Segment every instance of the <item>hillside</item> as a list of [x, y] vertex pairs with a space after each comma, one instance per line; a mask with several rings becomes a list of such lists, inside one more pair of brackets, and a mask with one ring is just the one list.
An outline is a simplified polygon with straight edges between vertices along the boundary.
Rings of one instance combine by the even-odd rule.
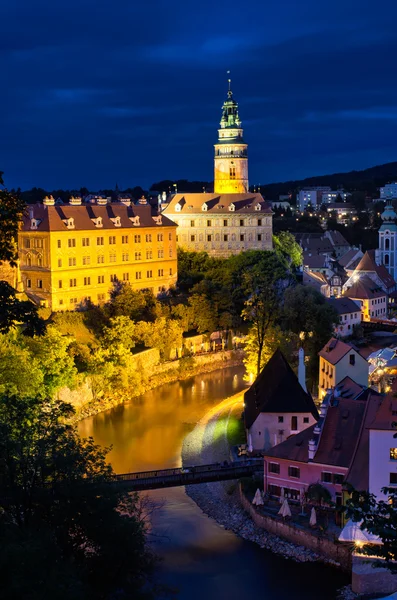
[[385, 164], [372, 167], [363, 170], [310, 177], [301, 180], [273, 183], [261, 186], [261, 192], [267, 199], [272, 200], [277, 199], [280, 194], [285, 194], [294, 193], [299, 189], [308, 186], [324, 186], [329, 185], [332, 189], [343, 188], [348, 191], [361, 191], [376, 196], [377, 189], [389, 182], [397, 180], [397, 162], [391, 162]]

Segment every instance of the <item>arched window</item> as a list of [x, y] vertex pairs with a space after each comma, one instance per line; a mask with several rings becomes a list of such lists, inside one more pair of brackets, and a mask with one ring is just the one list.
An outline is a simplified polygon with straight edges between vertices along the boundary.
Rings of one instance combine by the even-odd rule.
[[42, 257], [41, 255], [38, 255], [37, 259], [37, 263], [38, 267], [42, 267], [43, 266], [43, 262]]
[[385, 254], [384, 261], [386, 266], [390, 265], [389, 264], [389, 255], [387, 254]]
[[29, 253], [26, 257], [26, 262], [27, 266], [32, 266], [32, 259], [30, 254]]
[[385, 240], [385, 250], [389, 250], [390, 248], [390, 240], [391, 239], [387, 238]]

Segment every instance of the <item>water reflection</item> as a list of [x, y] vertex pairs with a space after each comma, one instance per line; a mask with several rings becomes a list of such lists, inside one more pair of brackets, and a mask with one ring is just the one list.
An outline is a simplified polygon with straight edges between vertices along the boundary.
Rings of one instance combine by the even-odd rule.
[[103, 446], [113, 445], [109, 458], [117, 473], [171, 467], [180, 465], [180, 451], [182, 440], [204, 414], [221, 400], [247, 387], [243, 381], [244, 367], [234, 367], [216, 371], [178, 382], [164, 385], [157, 389], [148, 392], [126, 404], [83, 421], [79, 425], [79, 431], [81, 436], [93, 436], [97, 442]]

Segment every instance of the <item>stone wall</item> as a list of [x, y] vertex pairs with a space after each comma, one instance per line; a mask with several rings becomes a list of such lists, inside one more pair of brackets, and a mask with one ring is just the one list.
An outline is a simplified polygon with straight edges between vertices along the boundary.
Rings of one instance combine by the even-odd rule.
[[397, 575], [392, 573], [387, 568], [374, 568], [372, 559], [363, 558], [355, 555], [353, 556], [352, 577], [352, 591], [358, 594], [368, 595], [377, 594], [391, 594], [397, 591]]
[[226, 351], [204, 354], [172, 361], [161, 363], [158, 349], [149, 349], [131, 356], [135, 369], [142, 374], [141, 382], [132, 389], [120, 389], [105, 393], [92, 387], [90, 377], [86, 377], [76, 389], [72, 390], [66, 387], [62, 388], [58, 393], [59, 400], [72, 403], [76, 411], [75, 419], [80, 420], [86, 417], [91, 416], [110, 409], [125, 401], [142, 394], [161, 385], [184, 379], [203, 373], [229, 366], [236, 366], [242, 364], [243, 352], [239, 350], [235, 351]]
[[260, 514], [245, 496], [240, 485], [240, 499], [243, 507], [257, 526], [269, 532], [294, 544], [302, 546], [329, 560], [331, 560], [338, 564], [344, 571], [350, 572], [352, 561], [350, 548], [343, 544], [336, 542], [324, 536], [317, 535], [290, 522], [285, 522], [278, 518], [266, 515]]

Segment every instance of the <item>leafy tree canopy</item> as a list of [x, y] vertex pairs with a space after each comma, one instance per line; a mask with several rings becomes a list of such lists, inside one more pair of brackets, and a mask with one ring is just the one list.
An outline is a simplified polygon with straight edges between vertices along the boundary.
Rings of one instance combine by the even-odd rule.
[[25, 335], [31, 336], [35, 334], [40, 335], [44, 333], [45, 329], [45, 323], [38, 315], [38, 309], [31, 301], [21, 301], [17, 299], [15, 290], [5, 281], [0, 281], [0, 333], [6, 333], [11, 329], [18, 325], [22, 325], [22, 330]]
[[[18, 258], [17, 247], [17, 241], [19, 224], [22, 218], [25, 204], [17, 193], [12, 193], [1, 187], [0, 188], [0, 262], [4, 261], [8, 261], [11, 266], [16, 266], [17, 256]], [[0, 186], [4, 184], [1, 171], [0, 170]]]

